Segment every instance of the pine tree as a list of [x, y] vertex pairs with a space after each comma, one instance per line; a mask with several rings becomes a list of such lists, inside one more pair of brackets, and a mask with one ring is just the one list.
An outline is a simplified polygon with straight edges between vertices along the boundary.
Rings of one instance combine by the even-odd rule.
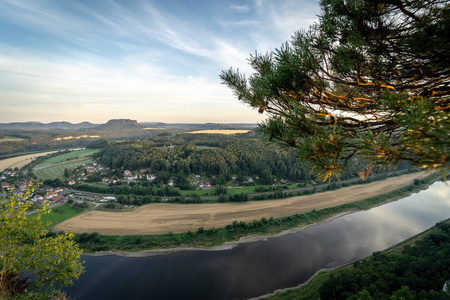
[[338, 175], [350, 164], [364, 162], [360, 175], [365, 176], [375, 168], [394, 165], [401, 161], [409, 161], [418, 166], [430, 169], [449, 167], [450, 122], [449, 118], [450, 48], [450, 5], [448, 1], [418, 0], [322, 0], [319, 21], [307, 30], [296, 32], [290, 42], [286, 42], [281, 48], [266, 54], [256, 53], [250, 57], [249, 61], [255, 72], [248, 77], [233, 68], [221, 72], [220, 79], [232, 89], [239, 100], [257, 109], [269, 117], [259, 126], [268, 138], [285, 146], [296, 148], [300, 159], [312, 162], [324, 181]]

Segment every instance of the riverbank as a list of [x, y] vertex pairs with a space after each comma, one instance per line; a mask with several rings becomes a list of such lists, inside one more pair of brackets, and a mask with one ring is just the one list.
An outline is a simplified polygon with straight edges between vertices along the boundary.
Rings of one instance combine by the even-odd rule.
[[440, 174], [431, 174], [419, 182], [384, 194], [337, 206], [279, 218], [266, 218], [248, 223], [235, 221], [222, 228], [216, 228], [206, 229], [200, 228], [196, 231], [191, 231], [177, 234], [171, 233], [160, 235], [142, 235], [120, 236], [89, 234], [78, 235], [77, 240], [85, 252], [99, 252], [94, 255], [120, 255], [138, 257], [169, 254], [199, 248], [207, 248], [211, 251], [217, 251], [231, 248], [241, 243], [249, 243], [270, 238], [276, 235], [290, 234], [296, 231], [303, 230], [306, 226], [330, 220], [343, 214], [358, 210], [362, 210], [405, 197], [412, 193], [423, 189], [436, 180], [440, 178]]
[[140, 207], [134, 211], [120, 213], [100, 211], [90, 211], [59, 224], [53, 228], [53, 232], [64, 231], [72, 231], [80, 234], [84, 232], [97, 232], [102, 235], [142, 235], [176, 233], [182, 233], [196, 230], [202, 227], [206, 229], [224, 227], [236, 221], [249, 223], [264, 218], [280, 218], [338, 206], [351, 203], [393, 191], [413, 184], [415, 179], [421, 180], [426, 177], [426, 172], [416, 172], [366, 184], [341, 188], [337, 190], [296, 197], [275, 200], [255, 201], [241, 203], [189, 204], [182, 204], [174, 205], [163, 203], [152, 204]]

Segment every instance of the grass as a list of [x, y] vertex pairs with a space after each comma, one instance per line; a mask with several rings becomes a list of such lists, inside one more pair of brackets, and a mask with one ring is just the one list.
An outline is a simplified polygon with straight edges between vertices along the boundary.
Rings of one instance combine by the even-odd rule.
[[41, 167], [55, 164], [66, 161], [84, 157], [89, 156], [99, 151], [98, 149], [83, 149], [85, 150], [74, 151], [56, 156], [52, 157], [48, 159], [36, 166], [37, 167]]
[[19, 141], [25, 140], [25, 139], [13, 136], [5, 136], [4, 138], [0, 138], [0, 143], [4, 142]]
[[79, 214], [83, 212], [83, 210], [75, 208], [72, 207], [66, 204], [55, 207], [53, 208], [52, 208], [50, 213], [44, 214], [41, 219], [45, 222], [49, 221], [50, 223], [51, 221], [51, 226], [54, 226]]
[[81, 159], [74, 161], [70, 161], [46, 168], [37, 170], [33, 170], [36, 177], [43, 180], [48, 179], [64, 178], [64, 172], [65, 168], [70, 169], [74, 169], [79, 166], [83, 164], [87, 164], [93, 161], [92, 158], [84, 158], [86, 159], [81, 158]]
[[[201, 196], [207, 196], [205, 195], [214, 196], [218, 196], [215, 194], [215, 190], [216, 189], [212, 188], [211, 189], [197, 190], [179, 190], [181, 194], [181, 196], [189, 196], [193, 194], [197, 194]], [[227, 191], [227, 195], [232, 195], [244, 193], [254, 193], [254, 187], [244, 187], [240, 188], [229, 188]]]
[[[90, 164], [93, 160], [90, 156], [98, 151], [98, 149], [83, 149], [85, 150], [74, 151], [52, 157], [35, 166], [34, 174], [38, 178], [43, 180], [48, 179], [64, 178], [64, 169], [74, 169], [79, 166], [83, 164]], [[42, 167], [47, 167], [39, 170]]]

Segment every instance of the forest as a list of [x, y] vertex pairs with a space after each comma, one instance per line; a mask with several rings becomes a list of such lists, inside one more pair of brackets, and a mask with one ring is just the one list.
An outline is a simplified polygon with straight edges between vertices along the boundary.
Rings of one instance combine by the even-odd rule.
[[[201, 174], [209, 177], [219, 175], [224, 178], [224, 183], [237, 176], [237, 181], [246, 181], [249, 176], [259, 184], [266, 185], [274, 184], [274, 180], [287, 180], [296, 182], [307, 181], [316, 179], [311, 172], [311, 167], [308, 163], [300, 161], [297, 157], [295, 150], [291, 149], [284, 149], [264, 141], [260, 138], [247, 134], [238, 134], [234, 136], [207, 134], [187, 134], [183, 133], [174, 135], [160, 135], [142, 140], [133, 140], [109, 143], [102, 148], [98, 154], [100, 163], [115, 170], [118, 177], [125, 170], [137, 170], [156, 175], [157, 180], [167, 180], [172, 177], [176, 177], [176, 182], [180, 185], [185, 183], [187, 177], [193, 174]], [[355, 162], [355, 168], [342, 174], [341, 180], [358, 177], [357, 166]], [[401, 169], [407, 165], [400, 165]]]

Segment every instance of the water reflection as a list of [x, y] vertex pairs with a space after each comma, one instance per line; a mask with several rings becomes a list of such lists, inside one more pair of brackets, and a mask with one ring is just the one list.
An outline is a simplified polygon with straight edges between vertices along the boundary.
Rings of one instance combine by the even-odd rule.
[[191, 251], [164, 256], [143, 258], [105, 257], [83, 257], [86, 262], [86, 273], [76, 282], [75, 286], [67, 290], [69, 295], [78, 299], [225, 299], [248, 298], [269, 293], [277, 289], [295, 286], [307, 280], [320, 269], [335, 267], [370, 255], [375, 251], [383, 250], [432, 226], [437, 222], [450, 217], [450, 187], [441, 182], [437, 182], [428, 189], [401, 200], [383, 205], [370, 210], [345, 215], [330, 222], [309, 227], [297, 233], [269, 239], [263, 242], [244, 244], [231, 250], [221, 251]]

